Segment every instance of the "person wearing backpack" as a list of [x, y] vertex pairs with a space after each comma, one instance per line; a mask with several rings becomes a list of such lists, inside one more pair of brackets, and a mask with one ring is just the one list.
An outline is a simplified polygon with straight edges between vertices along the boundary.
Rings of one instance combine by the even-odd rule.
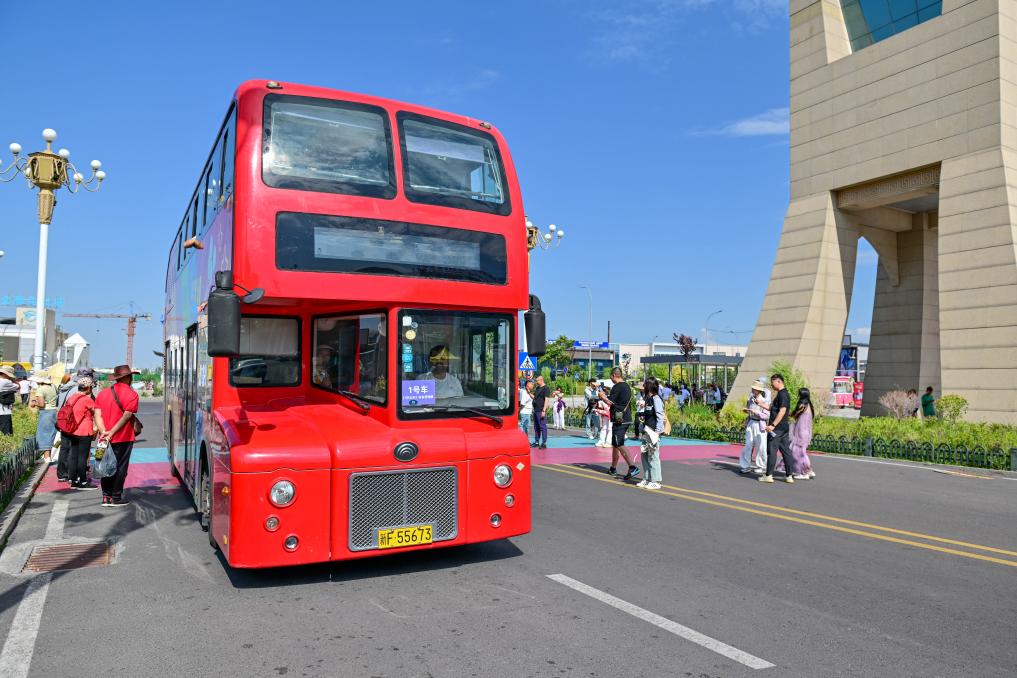
[[97, 405], [101, 410], [105, 421], [110, 422], [110, 426], [105, 436], [109, 440], [110, 448], [116, 455], [117, 469], [115, 474], [101, 479], [103, 494], [103, 506], [114, 507], [128, 506], [130, 502], [124, 498], [123, 493], [130, 462], [130, 458], [134, 443], [142, 428], [141, 422], [137, 418], [140, 398], [137, 393], [131, 386], [133, 375], [140, 373], [127, 365], [116, 366], [111, 377], [114, 383], [98, 394]]
[[98, 488], [89, 482], [87, 475], [88, 463], [92, 442], [96, 435], [105, 436], [105, 429], [101, 412], [92, 397], [94, 383], [90, 378], [82, 377], [78, 379], [78, 391], [69, 397], [58, 413], [57, 418], [63, 441], [68, 445], [68, 476], [70, 487], [81, 490], [93, 490]]
[[638, 415], [643, 425], [640, 437], [641, 445], [641, 457], [646, 476], [636, 486], [647, 489], [656, 490], [661, 488], [662, 477], [659, 453], [661, 434], [665, 431], [666, 417], [664, 403], [659, 394], [659, 383], [657, 379], [651, 376], [646, 379], [643, 386], [643, 405]]
[[0, 369], [0, 434], [10, 436], [14, 434], [13, 427], [12, 412], [19, 390], [19, 386], [15, 382], [16, 376], [12, 368], [8, 366], [2, 366]]

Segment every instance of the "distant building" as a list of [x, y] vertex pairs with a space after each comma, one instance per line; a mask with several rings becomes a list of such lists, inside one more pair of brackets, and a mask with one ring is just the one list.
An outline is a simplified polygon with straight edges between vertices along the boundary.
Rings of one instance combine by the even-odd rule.
[[75, 333], [66, 339], [61, 346], [57, 354], [55, 362], [62, 362], [66, 364], [68, 370], [86, 367], [90, 367], [89, 343], [79, 334]]
[[[3, 361], [32, 363], [36, 333], [35, 308], [18, 307], [15, 317], [0, 317], [0, 353]], [[44, 357], [47, 365], [61, 360], [63, 347], [69, 335], [56, 325], [56, 310], [47, 309], [46, 328], [46, 335], [44, 339]], [[75, 335], [79, 340], [84, 341], [80, 335]], [[87, 356], [87, 341], [84, 350]]]

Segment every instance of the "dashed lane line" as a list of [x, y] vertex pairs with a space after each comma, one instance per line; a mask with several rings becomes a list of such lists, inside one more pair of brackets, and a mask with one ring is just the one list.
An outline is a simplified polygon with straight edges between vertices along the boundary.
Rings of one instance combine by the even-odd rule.
[[[27, 586], [14, 617], [5, 643], [0, 655], [0, 676], [7, 678], [27, 678], [41, 621], [42, 614], [52, 577], [52, 573], [42, 573], [32, 578]], [[47, 541], [61, 540], [69, 503], [67, 500], [59, 500], [54, 503], [44, 536]]]
[[597, 600], [668, 632], [753, 669], [773, 668], [774, 664], [659, 615], [576, 580], [563, 574], [550, 574], [548, 578], [574, 590]]
[[[690, 501], [749, 513], [775, 519], [798, 523], [864, 537], [871, 539], [893, 543], [1017, 568], [1017, 560], [1009, 560], [895, 537], [801, 518], [794, 515], [786, 515], [770, 512], [774, 510], [811, 515], [827, 520], [831, 518], [817, 514], [811, 514], [769, 505], [715, 495], [708, 493], [677, 488], [678, 492], [670, 491], [662, 486], [662, 490], [651, 490], [646, 492], [674, 497]], [[622, 484], [615, 480], [550, 465], [538, 466], [543, 469], [640, 491], [646, 491], [627, 484]], [[971, 544], [969, 547], [1008, 554], [1013, 552]], [[726, 501], [735, 503], [725, 503], [692, 494], [721, 497]], [[749, 506], [737, 504], [748, 504], [766, 507], [770, 509], [766, 511]], [[952, 543], [964, 543], [940, 538], [931, 538]], [[845, 519], [835, 519], [835, 521], [852, 522]], [[886, 531], [893, 528], [874, 528]], [[925, 540], [931, 537], [921, 535]]]

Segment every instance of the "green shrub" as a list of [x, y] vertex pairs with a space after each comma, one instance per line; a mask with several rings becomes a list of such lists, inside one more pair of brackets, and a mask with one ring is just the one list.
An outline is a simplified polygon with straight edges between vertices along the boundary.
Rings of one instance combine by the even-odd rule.
[[37, 415], [32, 412], [29, 408], [21, 406], [15, 406], [13, 413], [13, 418], [14, 436], [6, 436], [0, 435], [0, 459], [7, 453], [16, 450], [21, 444], [24, 438], [34, 436], [37, 428]]
[[966, 399], [960, 395], [943, 395], [936, 403], [936, 408], [938, 416], [945, 421], [952, 423], [959, 421], [963, 418], [967, 410], [968, 404]]
[[[792, 402], [793, 408], [797, 399], [798, 393], [801, 388], [810, 388], [809, 384], [803, 373], [796, 369], [789, 363], [785, 361], [775, 361], [771, 366], [770, 370], [771, 375], [780, 373], [784, 378], [784, 383]], [[816, 402], [815, 397], [813, 397], [814, 408]]]

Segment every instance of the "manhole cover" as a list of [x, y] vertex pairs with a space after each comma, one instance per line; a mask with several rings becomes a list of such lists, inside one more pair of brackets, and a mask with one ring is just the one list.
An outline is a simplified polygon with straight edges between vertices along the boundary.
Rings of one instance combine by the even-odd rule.
[[112, 549], [107, 542], [86, 544], [64, 544], [35, 547], [23, 569], [24, 572], [48, 572], [109, 565], [112, 559]]

